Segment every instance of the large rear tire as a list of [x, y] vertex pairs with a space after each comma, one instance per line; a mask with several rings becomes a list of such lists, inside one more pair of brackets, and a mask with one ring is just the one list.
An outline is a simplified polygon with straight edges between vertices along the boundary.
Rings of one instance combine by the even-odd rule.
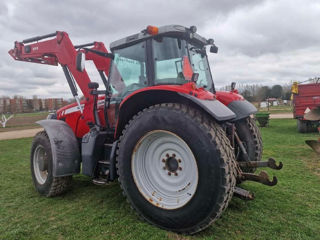
[[72, 176], [58, 177], [53, 177], [52, 166], [52, 153], [51, 148], [50, 141], [45, 131], [40, 131], [34, 138], [32, 143], [31, 154], [31, 173], [34, 185], [37, 191], [42, 195], [47, 197], [51, 197], [59, 195], [67, 191], [71, 184], [72, 180]]
[[[261, 161], [263, 149], [262, 139], [260, 131], [254, 119], [250, 117], [247, 118], [243, 119], [242, 119], [237, 122], [236, 123], [236, 128], [240, 139], [244, 145], [245, 147], [250, 161]], [[246, 159], [243, 153], [238, 149], [240, 148], [235, 148], [238, 153], [236, 153], [237, 159], [237, 161], [246, 161]], [[255, 170], [256, 169], [248, 168], [242, 168], [241, 167], [242, 171], [249, 172], [254, 172]]]
[[120, 139], [117, 160], [117, 169], [121, 186], [125, 195], [132, 206], [142, 218], [151, 223], [165, 229], [177, 232], [190, 234], [200, 231], [208, 226], [219, 217], [226, 207], [232, 197], [236, 181], [235, 178], [234, 153], [229, 141], [221, 127], [208, 116], [200, 111], [182, 104], [170, 103], [152, 106], [135, 115], [126, 126]]

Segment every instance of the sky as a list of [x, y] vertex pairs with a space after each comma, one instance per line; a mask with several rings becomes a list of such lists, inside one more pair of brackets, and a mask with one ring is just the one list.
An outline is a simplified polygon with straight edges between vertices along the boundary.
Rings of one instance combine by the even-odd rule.
[[[213, 38], [219, 49], [218, 54], [208, 54], [211, 69], [216, 87], [220, 88], [234, 82], [241, 84], [258, 84], [271, 86], [277, 84], [287, 84], [293, 81], [303, 81], [309, 78], [319, 76], [320, 64], [320, 1], [304, 0], [218, 0], [188, 0], [180, 1], [158, 0], [112, 1], [92, 0], [88, 1], [72, 0], [0, 0], [0, 96], [8, 96], [21, 95], [27, 97], [35, 95], [42, 97], [57, 97], [72, 98], [71, 94], [64, 76], [61, 67], [14, 61], [8, 54], [8, 50], [12, 48], [15, 41], [21, 41], [27, 38], [54, 32], [58, 30], [66, 31], [74, 44], [78, 44], [96, 41], [103, 41], [107, 47], [113, 41], [139, 32], [148, 25], [158, 26], [176, 24], [187, 26], [195, 25], [199, 34], [207, 38]], [[92, 66], [87, 64], [88, 73], [92, 75], [92, 81], [96, 81], [97, 75], [93, 70]]]

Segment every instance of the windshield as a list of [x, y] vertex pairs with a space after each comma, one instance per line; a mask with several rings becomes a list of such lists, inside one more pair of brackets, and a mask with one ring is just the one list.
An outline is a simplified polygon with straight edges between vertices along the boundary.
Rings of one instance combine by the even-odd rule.
[[198, 73], [199, 75], [198, 79], [196, 83], [198, 87], [202, 87], [208, 90], [211, 90], [213, 86], [212, 78], [209, 66], [207, 57], [204, 49], [197, 48], [196, 46], [189, 44], [188, 46], [192, 69], [194, 73]]

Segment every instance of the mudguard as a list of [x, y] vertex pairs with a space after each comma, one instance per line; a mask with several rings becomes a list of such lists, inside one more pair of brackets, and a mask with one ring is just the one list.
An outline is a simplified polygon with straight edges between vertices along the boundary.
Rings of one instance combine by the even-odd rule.
[[222, 121], [231, 120], [235, 118], [236, 118], [236, 114], [222, 103], [218, 100], [206, 100], [197, 98], [190, 95], [180, 93], [180, 95], [189, 99], [197, 105], [199, 106], [212, 116], [212, 117], [218, 121]]
[[257, 110], [255, 106], [246, 100], [239, 100], [237, 101], [233, 101], [227, 105], [230, 110], [236, 114], [236, 118], [232, 120], [235, 121], [248, 117], [248, 116], [257, 112]]
[[51, 146], [52, 153], [53, 169], [53, 177], [59, 177], [66, 176], [76, 174], [80, 172], [80, 165], [81, 159], [79, 149], [79, 145], [77, 140], [72, 130], [68, 124], [60, 120], [48, 119], [35, 122], [44, 128], [49, 138]]

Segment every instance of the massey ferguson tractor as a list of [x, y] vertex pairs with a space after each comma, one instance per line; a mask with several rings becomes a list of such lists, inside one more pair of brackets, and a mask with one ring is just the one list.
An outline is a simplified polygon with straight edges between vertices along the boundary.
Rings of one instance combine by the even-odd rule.
[[[202, 230], [218, 219], [234, 195], [246, 199], [253, 199], [255, 195], [235, 185], [247, 180], [255, 181], [270, 186], [277, 184], [276, 176], [271, 181], [265, 171], [254, 175], [255, 168], [268, 167], [274, 169], [282, 169], [282, 163], [276, 164], [275, 160], [261, 161], [262, 151], [262, 142], [259, 130], [251, 116], [257, 109], [236, 92], [233, 84], [230, 92], [219, 92], [215, 90], [207, 57], [206, 48], [212, 53], [217, 53], [217, 48], [212, 39], [207, 39], [197, 34], [194, 26], [189, 28], [176, 25], [159, 27], [149, 26], [140, 32], [111, 43], [109, 53], [102, 42], [96, 42], [74, 46], [66, 32], [59, 32], [15, 42], [14, 48], [8, 52], [15, 60], [50, 65], [61, 65], [72, 94], [75, 99], [75, 103], [62, 108], [44, 120], [37, 122], [45, 129], [34, 137], [31, 150], [31, 173], [36, 190], [48, 198], [64, 193], [70, 186], [73, 175], [81, 173], [91, 177], [94, 184], [106, 184], [117, 179], [128, 201], [142, 218], [158, 227], [180, 233], [192, 234]], [[85, 69], [85, 61], [93, 61], [104, 85], [104, 90], [99, 89], [99, 84], [91, 81]], [[78, 86], [84, 96], [81, 101], [78, 94]]]

